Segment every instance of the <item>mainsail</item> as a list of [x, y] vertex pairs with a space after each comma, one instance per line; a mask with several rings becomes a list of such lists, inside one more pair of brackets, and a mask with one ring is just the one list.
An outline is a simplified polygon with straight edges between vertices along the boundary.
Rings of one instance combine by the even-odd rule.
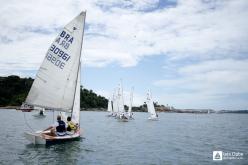
[[116, 91], [115, 89], [113, 96], [113, 111], [115, 114], [118, 113], [118, 108], [119, 110], [118, 105], [118, 100], [116, 92]]
[[[78, 98], [77, 89], [78, 91], [77, 83], [80, 79], [77, 78], [80, 73], [80, 67], [79, 69], [83, 38], [83, 34], [84, 30], [86, 13], [83, 12], [75, 18], [63, 28], [62, 32], [57, 36], [55, 40], [51, 45], [41, 66], [39, 69], [30, 91], [27, 97], [25, 102], [30, 105], [33, 105], [46, 108], [68, 112], [75, 108], [78, 108], [78, 105], [74, 105], [74, 100]], [[80, 120], [74, 114], [73, 120]], [[80, 88], [79, 91], [80, 94]]]
[[72, 120], [74, 123], [78, 123], [80, 126], [80, 122], [79, 124], [80, 120], [80, 88], [81, 90], [80, 86], [81, 82], [80, 84], [81, 80], [80, 82], [81, 78], [81, 63], [79, 66], [78, 73], [77, 82], [75, 95], [74, 99], [74, 103], [72, 111]]
[[133, 88], [134, 90], [133, 86], [130, 93], [130, 100], [128, 112], [129, 116], [131, 115], [132, 111], [133, 97]]
[[120, 83], [118, 87], [118, 103], [119, 113], [124, 113], [125, 112], [124, 105], [123, 92], [122, 83]]
[[107, 111], [111, 113], [113, 112], [112, 106], [112, 102], [110, 98], [108, 100], [108, 107]]
[[154, 116], [155, 118], [156, 114], [153, 102], [152, 96], [150, 90], [149, 90], [147, 94], [147, 106], [148, 112], [152, 115], [150, 116]]

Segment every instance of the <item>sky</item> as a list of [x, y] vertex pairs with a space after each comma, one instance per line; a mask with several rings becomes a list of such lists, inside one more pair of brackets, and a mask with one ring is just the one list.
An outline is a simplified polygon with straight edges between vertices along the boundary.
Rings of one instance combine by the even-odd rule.
[[34, 77], [48, 49], [55, 38], [65, 25], [82, 11], [87, 10], [86, 23], [82, 55], [82, 77], [81, 82], [84, 87], [92, 90], [99, 94], [109, 98], [122, 78], [124, 90], [125, 102], [128, 106], [130, 91], [134, 86], [134, 104], [139, 105], [144, 103], [148, 88], [152, 91], [153, 100], [161, 104], [168, 105], [178, 108], [197, 108], [204, 109], [209, 108], [217, 110], [226, 109], [248, 109], [248, 20], [248, 0], [117, 0], [21, 0], [0, 0], [1, 4], [0, 9], [0, 76], [17, 75], [24, 77]]

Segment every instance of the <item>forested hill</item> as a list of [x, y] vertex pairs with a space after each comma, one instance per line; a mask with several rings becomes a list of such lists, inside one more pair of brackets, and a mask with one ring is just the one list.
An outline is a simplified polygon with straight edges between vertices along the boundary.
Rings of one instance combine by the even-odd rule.
[[[30, 89], [33, 82], [33, 78], [21, 78], [18, 76], [11, 75], [13, 76], [4, 77], [0, 77], [0, 105], [1, 107], [8, 106], [20, 106], [25, 99]], [[86, 89], [81, 86], [81, 96], [80, 100], [81, 108], [106, 108], [108, 103], [108, 100], [104, 97], [98, 95], [91, 90]]]

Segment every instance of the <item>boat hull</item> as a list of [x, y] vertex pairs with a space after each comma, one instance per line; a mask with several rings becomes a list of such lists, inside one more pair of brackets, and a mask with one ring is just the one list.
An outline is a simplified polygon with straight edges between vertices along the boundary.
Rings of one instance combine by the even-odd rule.
[[131, 115], [131, 118], [129, 115], [128, 119], [130, 120], [134, 120], [134, 119]]
[[105, 116], [107, 117], [113, 117], [113, 115], [112, 114], [108, 114], [108, 115]]
[[148, 120], [154, 121], [158, 121], [160, 119], [157, 117], [149, 117]]
[[45, 118], [46, 116], [47, 115], [34, 114], [33, 116], [37, 118]]
[[128, 119], [124, 119], [118, 118], [116, 119], [120, 122], [128, 122]]
[[30, 112], [34, 109], [18, 109], [16, 110], [21, 110], [23, 112]]
[[29, 140], [32, 143], [36, 145], [41, 144], [39, 145], [44, 145], [55, 144], [62, 143], [67, 141], [71, 141], [80, 139], [80, 131], [78, 131], [75, 133], [71, 135], [57, 136], [52, 136], [40, 133], [42, 132], [40, 131], [38, 131], [34, 133], [30, 132], [25, 132], [24, 135], [28, 141]]

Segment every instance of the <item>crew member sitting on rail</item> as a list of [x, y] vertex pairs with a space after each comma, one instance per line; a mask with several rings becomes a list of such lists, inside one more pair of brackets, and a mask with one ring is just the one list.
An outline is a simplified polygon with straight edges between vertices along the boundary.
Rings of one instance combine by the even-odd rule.
[[61, 117], [59, 114], [57, 117], [57, 121], [54, 125], [49, 127], [42, 132], [44, 132], [48, 130], [50, 130], [50, 133], [45, 133], [45, 134], [53, 136], [62, 136], [66, 135], [66, 124], [62, 119], [61, 121]]
[[67, 118], [67, 131], [76, 131], [77, 130], [77, 126], [73, 121], [72, 123], [71, 118], [69, 115]]

